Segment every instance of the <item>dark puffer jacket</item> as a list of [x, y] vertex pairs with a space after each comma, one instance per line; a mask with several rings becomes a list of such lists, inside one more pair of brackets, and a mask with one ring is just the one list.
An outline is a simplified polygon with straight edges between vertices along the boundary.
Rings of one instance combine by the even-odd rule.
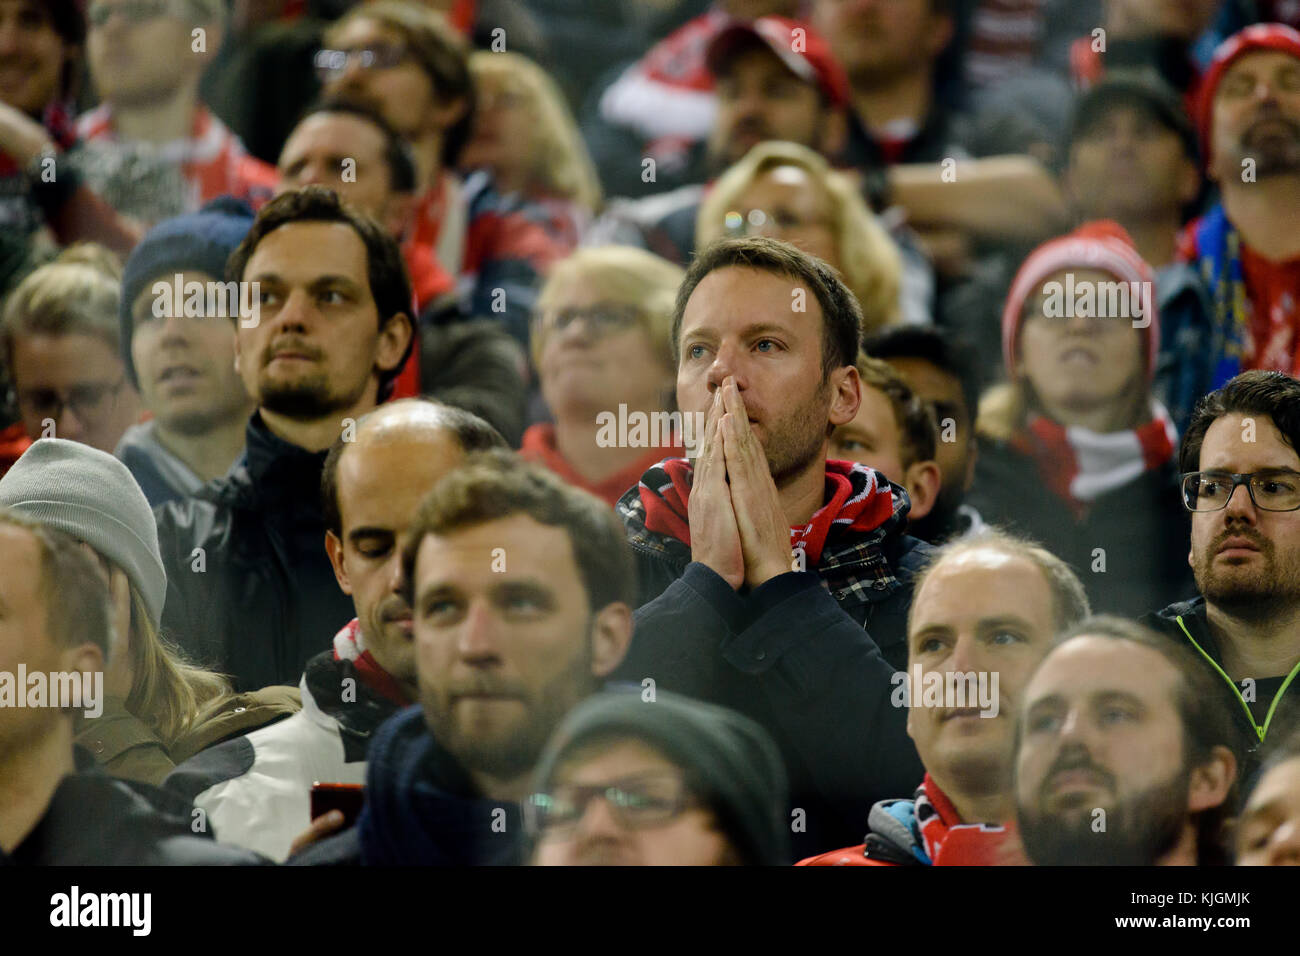
[[130, 783], [107, 776], [95, 768], [93, 757], [80, 748], [76, 752], [76, 772], [65, 777], [55, 791], [43, 817], [11, 854], [0, 853], [0, 865], [112, 866], [133, 865], [262, 865], [270, 862], [251, 852], [217, 843], [200, 827], [197, 831], [190, 804], [147, 784]]
[[166, 504], [155, 510], [168, 587], [162, 622], [164, 635], [179, 644], [194, 660], [232, 676], [236, 690], [249, 691], [271, 685], [296, 683], [310, 658], [330, 648], [330, 638], [355, 615], [351, 599], [340, 591], [324, 548], [325, 523], [320, 502], [320, 478], [326, 453], [307, 452], [272, 435], [256, 412], [247, 426], [245, 457], [228, 475], [205, 485], [194, 498]]

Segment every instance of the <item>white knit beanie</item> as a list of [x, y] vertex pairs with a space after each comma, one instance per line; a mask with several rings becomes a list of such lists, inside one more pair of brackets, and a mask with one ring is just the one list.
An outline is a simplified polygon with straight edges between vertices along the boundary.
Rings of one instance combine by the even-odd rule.
[[34, 442], [0, 480], [0, 505], [84, 542], [121, 569], [142, 596], [152, 623], [159, 627], [166, 593], [166, 575], [160, 552], [154, 516], [145, 495], [126, 466], [109, 454], [82, 443], [56, 438], [44, 438]]

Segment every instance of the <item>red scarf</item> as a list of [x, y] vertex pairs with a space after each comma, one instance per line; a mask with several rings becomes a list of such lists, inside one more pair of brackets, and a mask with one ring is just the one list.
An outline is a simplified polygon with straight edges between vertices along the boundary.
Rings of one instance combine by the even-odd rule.
[[1176, 430], [1162, 406], [1155, 404], [1151, 421], [1135, 429], [1102, 435], [1079, 427], [1067, 427], [1040, 415], [1031, 416], [1025, 428], [1012, 439], [1012, 448], [1034, 459], [1044, 484], [1071, 508], [1077, 521], [1083, 519], [1091, 503], [1103, 495], [1125, 486], [1146, 472], [1160, 468], [1172, 457], [1177, 440]]
[[566, 483], [590, 492], [614, 507], [623, 494], [636, 485], [645, 471], [667, 457], [679, 457], [685, 454], [680, 437], [674, 434], [674, 445], [650, 448], [643, 457], [597, 482], [590, 481], [577, 472], [558, 450], [555, 425], [548, 423], [538, 423], [529, 427], [523, 434], [519, 454], [522, 459], [538, 462], [564, 479]]
[[[817, 565], [830, 533], [867, 532], [880, 526], [893, 515], [893, 498], [890, 486], [877, 472], [857, 463], [829, 460], [826, 464], [826, 503], [813, 515], [807, 526], [790, 528], [791, 546], [804, 552], [809, 567]], [[647, 530], [669, 536], [691, 546], [688, 512], [688, 501], [693, 479], [693, 468], [686, 458], [666, 460], [646, 472], [639, 485], [639, 494], [646, 511], [645, 525]]]
[[334, 659], [351, 661], [361, 679], [369, 688], [400, 707], [404, 707], [412, 703], [392, 676], [381, 667], [364, 644], [364, 638], [360, 631], [358, 619], [354, 618], [335, 635], [333, 642]]
[[994, 824], [972, 824], [964, 823], [946, 795], [926, 772], [923, 782], [916, 795], [914, 806], [916, 824], [926, 852], [933, 865], [958, 866], [976, 866], [1007, 865], [1021, 861], [1012, 857], [1007, 846], [1008, 828]]

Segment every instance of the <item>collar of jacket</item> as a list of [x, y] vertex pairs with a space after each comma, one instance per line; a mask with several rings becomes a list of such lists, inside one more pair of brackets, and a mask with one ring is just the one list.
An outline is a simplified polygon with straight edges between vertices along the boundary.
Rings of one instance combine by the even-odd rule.
[[[859, 537], [837, 536], [833, 528], [826, 542], [818, 565], [807, 570], [816, 571], [838, 602], [856, 599], [856, 603], [872, 603], [886, 599], [903, 586], [894, 571], [904, 535], [910, 503], [904, 493], [893, 495], [893, 513], [880, 526]], [[645, 510], [637, 485], [625, 492], [615, 507], [623, 521], [628, 540], [633, 547], [668, 563], [679, 577], [691, 560], [690, 547], [670, 536], [648, 530], [645, 525]]]
[[169, 755], [165, 745], [155, 732], [141, 719], [127, 710], [125, 698], [107, 697], [103, 703], [103, 709], [100, 717], [78, 720], [75, 729], [75, 738], [78, 753], [92, 752], [98, 765], [107, 766], [134, 748], [144, 747], [155, 748], [164, 761]]
[[427, 731], [422, 706], [416, 703], [400, 712], [381, 726], [372, 739], [368, 756], [366, 802], [357, 826], [363, 864], [368, 865], [461, 865], [514, 864], [522, 861], [523, 823], [519, 804], [481, 797], [468, 773]]
[[311, 452], [290, 443], [273, 434], [263, 421], [259, 411], [252, 415], [246, 428], [246, 441], [243, 467], [254, 495], [264, 502], [280, 501], [292, 505], [297, 510], [305, 510], [320, 513], [319, 492], [321, 475], [327, 451]]
[[303, 710], [314, 723], [337, 722], [344, 739], [345, 749], [358, 744], [363, 752], [373, 732], [400, 708], [374, 690], [367, 684], [351, 661], [335, 659], [333, 649], [317, 654], [307, 663], [302, 680]]
[[1184, 625], [1194, 640], [1215, 663], [1222, 666], [1222, 652], [1209, 627], [1206, 603], [1203, 597], [1199, 596], [1190, 600], [1175, 603], [1155, 613], [1152, 621], [1145, 620], [1140, 623], [1155, 624], [1160, 630], [1164, 631], [1180, 643], [1186, 643], [1186, 636], [1178, 624], [1178, 618], [1182, 617]]

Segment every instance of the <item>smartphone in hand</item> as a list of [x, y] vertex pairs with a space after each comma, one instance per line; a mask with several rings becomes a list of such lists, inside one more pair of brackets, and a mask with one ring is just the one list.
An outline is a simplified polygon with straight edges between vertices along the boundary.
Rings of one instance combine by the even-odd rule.
[[364, 803], [364, 784], [329, 783], [313, 782], [310, 795], [310, 814], [312, 821], [332, 810], [340, 810], [344, 815], [344, 825], [339, 829], [346, 829], [354, 825]]

